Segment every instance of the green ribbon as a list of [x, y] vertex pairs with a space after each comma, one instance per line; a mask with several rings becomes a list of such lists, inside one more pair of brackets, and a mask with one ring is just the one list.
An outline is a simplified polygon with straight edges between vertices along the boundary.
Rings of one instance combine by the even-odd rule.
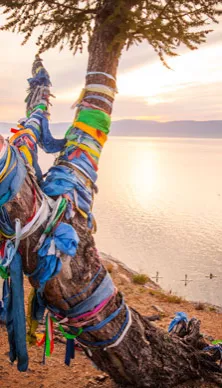
[[47, 314], [46, 323], [46, 331], [45, 346], [45, 353], [46, 357], [50, 357], [50, 345], [49, 330], [49, 317]]
[[111, 119], [109, 115], [104, 112], [100, 110], [92, 109], [93, 110], [85, 109], [80, 111], [77, 117], [76, 122], [81, 122], [86, 124], [96, 129], [100, 130], [106, 134], [110, 133], [109, 132], [110, 127], [111, 123]]
[[71, 125], [68, 129], [65, 134], [65, 138], [69, 140], [73, 140], [73, 137], [71, 132], [74, 127]]
[[44, 234], [49, 234], [55, 225], [62, 214], [66, 208], [67, 204], [67, 200], [64, 198], [62, 198], [62, 200], [59, 206], [58, 210], [54, 219], [50, 225], [45, 229]]
[[222, 346], [222, 340], [216, 340], [211, 343], [214, 345], [221, 344]]
[[[47, 107], [43, 104], [39, 104], [37, 105], [33, 108], [34, 109], [28, 111], [27, 113], [27, 117], [29, 118], [32, 112], [33, 113], [35, 110], [40, 109], [44, 111], [48, 110], [47, 109]], [[27, 102], [26, 99], [25, 102]]]
[[74, 335], [69, 333], [66, 333], [64, 329], [61, 324], [59, 324], [57, 320], [55, 319], [57, 318], [51, 317], [52, 321], [56, 323], [58, 323], [58, 328], [59, 330], [63, 335], [66, 339], [74, 339], [78, 337], [78, 336], [82, 334], [83, 330], [83, 328], [80, 328], [77, 333], [77, 334]]
[[8, 270], [4, 267], [1, 265], [0, 266], [0, 277], [5, 280], [9, 278]]

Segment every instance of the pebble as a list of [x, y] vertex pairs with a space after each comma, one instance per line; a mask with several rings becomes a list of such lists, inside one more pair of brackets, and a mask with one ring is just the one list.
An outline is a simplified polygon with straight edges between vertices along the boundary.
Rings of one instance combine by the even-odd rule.
[[164, 314], [166, 313], [164, 311], [160, 306], [156, 305], [152, 305], [152, 308], [159, 312], [159, 313]]

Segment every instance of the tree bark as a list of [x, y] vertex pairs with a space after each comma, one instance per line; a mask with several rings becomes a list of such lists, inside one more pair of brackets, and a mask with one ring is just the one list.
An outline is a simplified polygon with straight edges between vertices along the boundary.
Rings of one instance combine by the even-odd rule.
[[[199, 321], [193, 322], [186, 336], [182, 339], [176, 335], [170, 336], [165, 332], [157, 328], [135, 310], [131, 309], [132, 319], [132, 325], [121, 343], [117, 347], [105, 349], [91, 347], [85, 350], [87, 356], [102, 370], [108, 373], [119, 386], [130, 386], [156, 388], [164, 388], [173, 387], [188, 380], [204, 378], [204, 379], [217, 382], [222, 387], [222, 372], [218, 365], [200, 350], [206, 345], [199, 334]], [[92, 234], [88, 228], [86, 220], [77, 212], [70, 222], [74, 227], [80, 239], [76, 256], [72, 258], [61, 253], [61, 259], [63, 264], [61, 272], [54, 278], [47, 282], [44, 291], [44, 296], [48, 304], [64, 310], [69, 309], [92, 294], [101, 282], [106, 272], [104, 267], [95, 281], [84, 295], [76, 298], [74, 303], [66, 300], [83, 290], [98, 271], [101, 264]], [[102, 30], [99, 17], [89, 45], [89, 56], [88, 71], [100, 71], [108, 73], [115, 77], [121, 52], [125, 42], [117, 43], [110, 52], [107, 49], [118, 29], [118, 22]], [[11, 219], [20, 218], [23, 227], [32, 213], [33, 203], [32, 185], [37, 185], [34, 177], [27, 176], [19, 194], [10, 202], [6, 206]], [[23, 260], [24, 271], [30, 274], [34, 271], [37, 263], [37, 256], [34, 250], [46, 225], [42, 225], [32, 236], [21, 242], [21, 249]], [[126, 311], [124, 308], [117, 317], [100, 330], [92, 333], [82, 333], [79, 338], [93, 342], [111, 339], [120, 329], [125, 319]], [[121, 296], [118, 291], [101, 313], [97, 315], [94, 324], [101, 322], [119, 307], [121, 303]], [[108, 86], [115, 87], [115, 82], [102, 75], [87, 76], [86, 83], [102, 83]], [[96, 104], [111, 113], [103, 102], [97, 100]], [[112, 12], [116, 2], [109, 2], [108, 12]], [[37, 197], [37, 207], [41, 207], [41, 195], [40, 190]], [[38, 289], [38, 284], [30, 278], [31, 285]], [[95, 105], [95, 99], [91, 102]]]
[[[85, 349], [86, 355], [102, 370], [108, 373], [119, 386], [129, 386], [156, 388], [162, 388], [173, 387], [186, 381], [203, 378], [211, 382], [215, 381], [222, 387], [222, 376], [220, 367], [207, 355], [201, 351], [205, 345], [199, 331], [199, 321], [193, 321], [187, 335], [182, 339], [176, 335], [170, 336], [165, 332], [157, 328], [135, 310], [131, 309], [133, 323], [125, 338], [118, 347], [105, 350], [98, 348]], [[81, 291], [90, 281], [101, 265], [95, 245], [94, 240], [83, 219], [80, 215], [76, 214], [72, 222], [80, 238], [80, 242], [76, 256], [72, 258], [62, 255], [63, 266], [60, 273], [46, 284], [44, 295], [48, 303], [63, 309], [71, 308], [74, 304], [68, 304], [64, 300]], [[6, 205], [8, 211], [12, 220], [19, 217], [23, 226], [27, 220], [32, 212], [32, 190], [33, 180], [27, 177], [20, 192], [15, 199]], [[29, 238], [21, 242], [21, 247], [24, 270], [30, 273], [35, 269], [37, 257], [33, 250], [37, 243], [45, 225]], [[120, 315], [102, 329], [92, 334], [83, 334], [79, 337], [90, 341], [99, 341], [111, 338], [117, 333], [124, 320], [125, 314], [124, 310]], [[118, 293], [97, 317], [94, 324], [98, 323], [119, 307], [121, 298]], [[88, 297], [101, 281], [105, 273], [104, 268], [97, 280], [87, 292]], [[30, 279], [31, 283], [35, 288], [39, 286]], [[38, 199], [38, 209], [42, 200]], [[83, 299], [79, 297], [75, 304]]]

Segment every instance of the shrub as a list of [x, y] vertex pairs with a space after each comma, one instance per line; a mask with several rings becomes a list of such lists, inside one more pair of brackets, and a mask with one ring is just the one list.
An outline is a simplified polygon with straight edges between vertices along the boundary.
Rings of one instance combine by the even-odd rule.
[[147, 275], [143, 274], [134, 274], [132, 278], [133, 282], [133, 283], [141, 285], [145, 285], [148, 282], [149, 278]]

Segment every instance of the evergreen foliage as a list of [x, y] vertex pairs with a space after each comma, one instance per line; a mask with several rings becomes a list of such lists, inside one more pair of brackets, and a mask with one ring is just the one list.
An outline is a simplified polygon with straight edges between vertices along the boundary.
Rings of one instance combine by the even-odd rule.
[[139, 43], [146, 39], [164, 62], [164, 55], [175, 56], [177, 47], [183, 44], [193, 50], [206, 40], [206, 36], [210, 32], [209, 23], [218, 22], [218, 17], [222, 12], [222, 1], [202, 0], [198, 1], [192, 0], [43, 0], [0, 0], [1, 11], [7, 16], [5, 24], [1, 29], [15, 31], [25, 34], [24, 43], [29, 39], [36, 27], [42, 27], [37, 43], [41, 52], [58, 45], [62, 49], [66, 43], [73, 52], [82, 51], [84, 44], [91, 38], [95, 26], [99, 24], [101, 28], [112, 27], [113, 23], [119, 28], [112, 39], [111, 46], [123, 41], [128, 49], [134, 43]]

